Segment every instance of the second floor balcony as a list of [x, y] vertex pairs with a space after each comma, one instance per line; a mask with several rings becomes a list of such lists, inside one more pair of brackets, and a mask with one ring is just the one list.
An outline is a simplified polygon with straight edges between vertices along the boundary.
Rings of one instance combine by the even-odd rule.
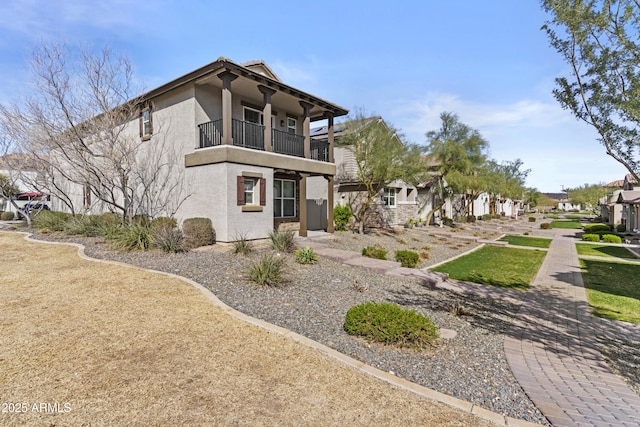
[[[257, 150], [268, 151], [265, 147], [265, 126], [255, 123], [240, 120], [232, 119], [232, 133], [233, 145]], [[271, 128], [271, 138], [272, 146], [270, 151], [280, 154], [305, 158], [304, 136]], [[223, 140], [222, 119], [218, 119], [198, 125], [199, 133], [199, 144], [197, 148], [203, 148], [221, 145]], [[329, 162], [329, 143], [325, 141], [318, 141], [312, 140], [310, 144], [310, 159], [325, 162]]]

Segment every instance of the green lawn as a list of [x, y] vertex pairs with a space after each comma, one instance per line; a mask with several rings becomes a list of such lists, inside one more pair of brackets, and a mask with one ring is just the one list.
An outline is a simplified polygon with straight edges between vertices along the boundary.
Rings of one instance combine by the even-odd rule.
[[441, 265], [432, 269], [434, 271], [447, 273], [453, 279], [522, 290], [527, 290], [535, 277], [546, 255], [545, 251], [489, 246], [484, 246], [478, 250], [464, 256]]
[[639, 258], [627, 249], [619, 246], [599, 245], [583, 243], [576, 243], [576, 247], [578, 255], [592, 256], [611, 257], [631, 259], [636, 259]]
[[583, 228], [582, 224], [578, 221], [565, 221], [560, 220], [556, 221], [552, 221], [551, 224], [551, 228], [564, 229], [581, 229]]
[[541, 238], [522, 236], [510, 235], [506, 235], [499, 239], [499, 241], [505, 241], [512, 245], [533, 247], [540, 248], [549, 248], [551, 243], [552, 239], [545, 238]]
[[595, 315], [604, 318], [619, 320], [640, 324], [640, 265], [636, 264], [580, 259], [583, 279], [587, 292], [588, 301]]

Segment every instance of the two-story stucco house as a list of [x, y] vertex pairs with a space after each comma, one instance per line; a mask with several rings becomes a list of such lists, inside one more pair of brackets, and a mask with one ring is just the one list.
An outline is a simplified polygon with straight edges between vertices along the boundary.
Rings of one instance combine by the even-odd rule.
[[638, 232], [640, 229], [640, 185], [632, 174], [627, 174], [624, 179], [622, 191], [618, 192], [618, 197], [616, 203], [622, 206], [621, 213], [621, 222], [625, 227], [627, 232]]
[[[219, 242], [235, 241], [240, 237], [255, 239], [267, 237], [269, 232], [284, 222], [291, 222], [303, 237], [307, 232], [307, 179], [316, 177], [316, 183], [325, 186], [328, 197], [332, 198], [335, 172], [333, 138], [334, 118], [345, 115], [349, 112], [340, 106], [283, 83], [262, 60], [242, 64], [220, 57], [215, 61], [165, 84], [142, 95], [140, 116], [127, 126], [150, 148], [162, 141], [170, 141], [185, 181], [189, 184], [189, 193], [176, 210], [175, 216], [179, 221], [193, 217], [206, 217], [211, 219]], [[322, 142], [312, 141], [310, 135], [311, 123], [323, 119], [329, 130], [328, 139]], [[329, 200], [324, 224], [328, 232], [333, 231], [333, 200]], [[90, 191], [76, 191], [78, 197], [88, 198]], [[105, 210], [91, 206], [92, 213]]]

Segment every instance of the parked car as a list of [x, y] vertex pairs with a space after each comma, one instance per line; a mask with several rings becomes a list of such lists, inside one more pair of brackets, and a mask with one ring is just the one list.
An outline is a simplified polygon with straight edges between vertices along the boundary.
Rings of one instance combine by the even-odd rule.
[[39, 212], [37, 211], [46, 210], [50, 210], [50, 209], [46, 203], [41, 203], [37, 202], [39, 203], [30, 203], [26, 205], [25, 204], [24, 210], [29, 214], [30, 214], [34, 211]]

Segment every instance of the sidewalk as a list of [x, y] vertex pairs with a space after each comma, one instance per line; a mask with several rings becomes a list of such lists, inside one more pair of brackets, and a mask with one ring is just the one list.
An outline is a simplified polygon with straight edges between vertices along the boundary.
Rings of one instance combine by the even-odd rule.
[[567, 230], [561, 230], [556, 234], [543, 264], [505, 340], [505, 350], [508, 362], [517, 380], [542, 413], [556, 426], [594, 425], [599, 426], [640, 426], [640, 397], [624, 383], [622, 379], [610, 371], [597, 347], [596, 334], [628, 334], [638, 337], [640, 331], [633, 324], [628, 328], [619, 326], [590, 315], [585, 290], [580, 271], [578, 258], [573, 239], [560, 235]]

